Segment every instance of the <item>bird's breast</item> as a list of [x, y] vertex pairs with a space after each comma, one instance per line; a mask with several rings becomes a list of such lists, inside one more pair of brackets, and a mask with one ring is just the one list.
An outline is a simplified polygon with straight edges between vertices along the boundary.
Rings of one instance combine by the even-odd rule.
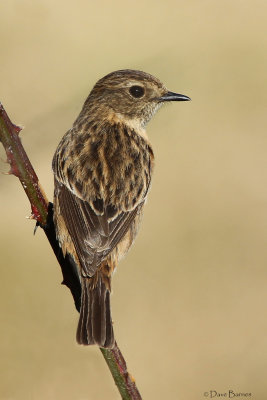
[[101, 130], [95, 123], [94, 128], [85, 133], [75, 135], [76, 147], [80, 150], [73, 156], [68, 158], [67, 169], [63, 175], [68, 178], [67, 185], [77, 196], [92, 203], [99, 199], [106, 205], [111, 204], [122, 211], [127, 211], [132, 209], [145, 198], [149, 188], [153, 169], [154, 158], [151, 146], [147, 139], [140, 135], [129, 126], [122, 124], [110, 125], [112, 124], [101, 125]]

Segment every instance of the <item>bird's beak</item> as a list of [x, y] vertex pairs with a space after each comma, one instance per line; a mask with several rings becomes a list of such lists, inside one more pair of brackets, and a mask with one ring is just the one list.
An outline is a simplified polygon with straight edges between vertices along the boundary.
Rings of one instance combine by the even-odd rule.
[[167, 93], [166, 93], [162, 96], [159, 99], [160, 102], [173, 101], [190, 101], [191, 99], [187, 96], [168, 91]]

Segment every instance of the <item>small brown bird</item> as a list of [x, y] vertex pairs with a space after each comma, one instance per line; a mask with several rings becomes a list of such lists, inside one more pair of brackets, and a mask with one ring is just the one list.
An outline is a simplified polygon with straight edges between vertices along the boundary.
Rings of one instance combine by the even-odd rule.
[[111, 348], [115, 345], [110, 306], [111, 276], [119, 261], [129, 249], [137, 233], [150, 185], [154, 162], [153, 152], [144, 127], [164, 102], [191, 100], [186, 96], [170, 92], [159, 80], [147, 73], [133, 70], [120, 70], [109, 74], [97, 82], [85, 102], [81, 112], [71, 128], [64, 136], [58, 146], [53, 159], [53, 170], [55, 178], [54, 207], [54, 218], [56, 233], [64, 255], [68, 254], [72, 257], [82, 288], [80, 316], [77, 331], [77, 343], [87, 345], [96, 344], [102, 347]]

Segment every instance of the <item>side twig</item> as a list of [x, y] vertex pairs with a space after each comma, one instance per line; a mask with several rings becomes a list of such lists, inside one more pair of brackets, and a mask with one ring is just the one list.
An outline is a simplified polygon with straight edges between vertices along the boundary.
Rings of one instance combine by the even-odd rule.
[[[0, 141], [3, 145], [7, 155], [7, 160], [11, 167], [9, 173], [18, 177], [23, 187], [30, 202], [32, 213], [31, 218], [36, 220], [37, 223], [44, 231], [56, 256], [62, 270], [63, 280], [62, 284], [66, 285], [71, 291], [77, 311], [80, 311], [80, 304], [81, 288], [79, 280], [73, 272], [71, 265], [71, 261], [68, 257], [64, 257], [55, 235], [55, 229], [53, 221], [53, 204], [49, 203], [40, 184], [37, 176], [23, 147], [18, 133], [23, 129], [12, 123], [0, 102]], [[137, 388], [134, 380], [128, 372], [125, 360], [116, 342], [113, 349], [108, 349], [100, 348], [106, 362], [110, 370], [115, 383], [123, 400], [141, 400], [141, 396]]]

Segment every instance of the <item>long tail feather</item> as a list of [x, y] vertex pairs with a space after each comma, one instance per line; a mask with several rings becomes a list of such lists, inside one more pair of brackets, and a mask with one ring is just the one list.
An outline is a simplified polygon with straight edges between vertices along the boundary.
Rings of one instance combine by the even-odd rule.
[[78, 325], [76, 339], [79, 344], [87, 345], [91, 345], [95, 344], [101, 347], [112, 348], [115, 342], [111, 316], [110, 301], [110, 291], [102, 280], [100, 274], [96, 285], [92, 288], [92, 281], [88, 278], [82, 278], [82, 291], [81, 304], [80, 317]]

